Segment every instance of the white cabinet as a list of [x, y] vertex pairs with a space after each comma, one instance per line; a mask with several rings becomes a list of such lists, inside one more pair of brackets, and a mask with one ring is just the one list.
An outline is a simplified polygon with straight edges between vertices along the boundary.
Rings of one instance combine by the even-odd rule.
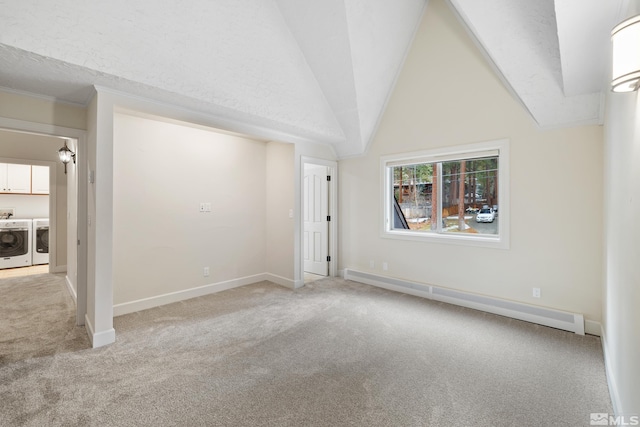
[[22, 193], [27, 194], [31, 193], [31, 165], [0, 163], [0, 192], [5, 193]]
[[31, 165], [31, 194], [49, 194], [49, 167], [47, 166]]

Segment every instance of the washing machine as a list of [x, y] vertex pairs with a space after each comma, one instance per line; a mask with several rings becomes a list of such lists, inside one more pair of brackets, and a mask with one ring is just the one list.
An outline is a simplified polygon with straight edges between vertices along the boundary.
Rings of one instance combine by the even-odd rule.
[[41, 218], [39, 219], [33, 219], [32, 224], [32, 233], [33, 237], [32, 252], [32, 261], [33, 265], [45, 264], [49, 263], [49, 218]]
[[32, 219], [10, 219], [8, 220], [0, 220], [0, 269], [20, 267], [28, 266], [32, 265]]

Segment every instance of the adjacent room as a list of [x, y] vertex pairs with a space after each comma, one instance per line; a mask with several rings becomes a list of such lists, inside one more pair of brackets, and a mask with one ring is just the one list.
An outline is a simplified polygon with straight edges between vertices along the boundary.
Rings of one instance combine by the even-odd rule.
[[[636, 260], [639, 154], [640, 0], [616, 0], [612, 2], [425, 0], [355, 2], [234, 1], [144, 2], [128, 3], [10, 3], [0, 13], [0, 264], [0, 425], [286, 425], [474, 425], [640, 425], [639, 275]], [[617, 48], [638, 41], [638, 50], [619, 54]]]

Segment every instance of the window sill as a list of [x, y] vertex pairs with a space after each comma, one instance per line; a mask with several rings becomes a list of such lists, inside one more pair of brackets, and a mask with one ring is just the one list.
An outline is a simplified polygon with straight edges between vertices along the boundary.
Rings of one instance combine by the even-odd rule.
[[499, 249], [509, 249], [509, 240], [503, 237], [486, 235], [466, 235], [455, 233], [437, 233], [429, 232], [419, 233], [414, 231], [386, 230], [381, 233], [381, 237], [384, 238], [411, 241], [418, 241], [428, 243], [437, 243], [459, 245], [473, 247], [481, 247]]

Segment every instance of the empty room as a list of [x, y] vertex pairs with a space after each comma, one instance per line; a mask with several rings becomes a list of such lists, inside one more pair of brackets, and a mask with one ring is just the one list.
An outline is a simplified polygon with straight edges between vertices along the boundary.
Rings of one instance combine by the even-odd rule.
[[[640, 425], [640, 284], [637, 255], [640, 167], [640, 1], [391, 0], [322, 2], [268, 1], [64, 2], [5, 2], [0, 13], [0, 419], [0, 426], [133, 425], [294, 426], [529, 426]], [[42, 220], [46, 216], [46, 255], [42, 256]]]

